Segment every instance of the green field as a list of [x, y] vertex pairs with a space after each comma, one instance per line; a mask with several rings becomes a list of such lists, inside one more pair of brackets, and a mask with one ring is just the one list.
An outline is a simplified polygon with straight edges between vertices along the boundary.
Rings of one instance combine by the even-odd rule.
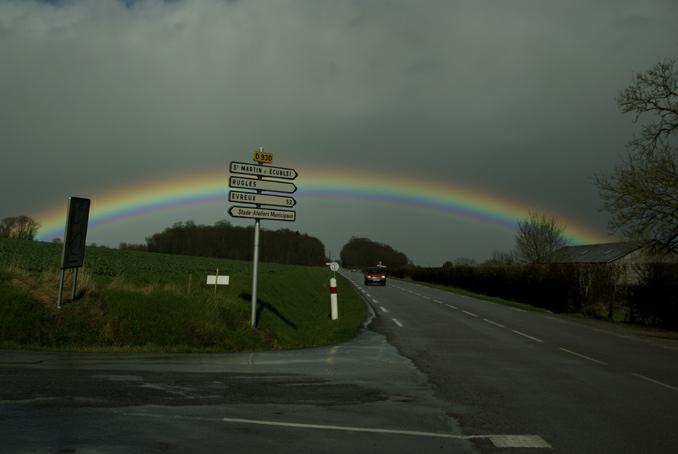
[[[331, 272], [325, 268], [260, 263], [258, 296], [259, 312], [257, 329], [250, 329], [251, 262], [117, 250], [101, 247], [88, 247], [84, 266], [78, 275], [79, 289], [75, 301], [66, 303], [59, 311], [56, 306], [61, 245], [28, 241], [0, 239], [0, 347], [75, 350], [172, 351], [235, 351], [297, 348], [330, 344], [350, 339], [356, 334], [367, 316], [365, 305], [346, 280], [338, 276], [340, 320], [329, 320], [329, 296], [328, 285]], [[230, 275], [230, 286], [219, 286], [215, 296], [214, 287], [205, 285], [206, 275], [215, 273], [218, 267], [220, 275]], [[70, 277], [67, 272], [65, 298], [70, 297]]]

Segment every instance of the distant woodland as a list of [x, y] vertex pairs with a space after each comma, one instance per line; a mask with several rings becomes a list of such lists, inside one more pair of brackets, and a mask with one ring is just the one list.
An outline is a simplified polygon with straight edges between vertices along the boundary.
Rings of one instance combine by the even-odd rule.
[[385, 244], [379, 243], [366, 238], [359, 238], [353, 237], [349, 241], [342, 249], [340, 255], [342, 265], [347, 268], [364, 268], [368, 266], [374, 266], [380, 263], [386, 266], [399, 268], [407, 266], [410, 262], [408, 258], [404, 253], [400, 252]]
[[[191, 221], [177, 223], [147, 238], [146, 245], [120, 244], [120, 249], [138, 249], [152, 252], [245, 260], [252, 260], [254, 226], [242, 227], [234, 226], [226, 221], [221, 221], [212, 226], [206, 225], [198, 225]], [[274, 230], [260, 229], [260, 249], [259, 256], [261, 261], [287, 264], [308, 265], [322, 265], [326, 262], [324, 245], [319, 239], [299, 232], [286, 229]]]

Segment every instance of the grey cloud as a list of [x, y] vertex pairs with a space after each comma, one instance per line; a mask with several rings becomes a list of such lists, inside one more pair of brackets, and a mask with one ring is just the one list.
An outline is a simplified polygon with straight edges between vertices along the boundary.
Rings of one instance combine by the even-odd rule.
[[[635, 72], [651, 66], [657, 59], [677, 55], [675, 28], [678, 12], [673, 1], [595, 1], [554, 2], [532, 1], [369, 1], [183, 1], [177, 2], [141, 1], [127, 9], [120, 1], [80, 1], [53, 6], [36, 2], [0, 2], [0, 146], [7, 163], [0, 168], [0, 189], [17, 196], [3, 196], [0, 217], [55, 205], [70, 191], [108, 188], [128, 182], [223, 166], [229, 159], [246, 157], [253, 146], [265, 145], [280, 152], [283, 161], [313, 165], [353, 166], [387, 172], [411, 172], [414, 176], [482, 188], [536, 206], [542, 206], [604, 231], [605, 215], [597, 212], [597, 194], [589, 179], [594, 170], [613, 165], [633, 131], [629, 121], [618, 112], [613, 98]], [[390, 216], [389, 207], [374, 207], [339, 223], [334, 230], [307, 216], [299, 229], [323, 232], [322, 240], [336, 245], [348, 232], [380, 232], [380, 220]], [[447, 258], [405, 234], [417, 224], [403, 220], [402, 230], [392, 232], [395, 244], [420, 262], [437, 263]], [[480, 257], [511, 246], [510, 239], [487, 226], [487, 240], [467, 250], [470, 240], [455, 240], [464, 255]], [[465, 223], [450, 218], [448, 227], [472, 236]], [[149, 232], [133, 225], [125, 234], [135, 230], [140, 241]], [[224, 216], [204, 210], [204, 222]], [[114, 244], [115, 228], [105, 230]]]

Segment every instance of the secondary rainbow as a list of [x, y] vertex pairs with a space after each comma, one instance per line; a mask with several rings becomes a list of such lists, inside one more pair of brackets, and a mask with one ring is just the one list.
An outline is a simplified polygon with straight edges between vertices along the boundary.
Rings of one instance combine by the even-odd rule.
[[[518, 220], [525, 218], [530, 210], [542, 212], [546, 210], [477, 189], [464, 188], [444, 182], [392, 174], [356, 171], [352, 169], [296, 167], [301, 177], [295, 182], [299, 188], [293, 196], [301, 201], [305, 198], [367, 200], [379, 204], [392, 204], [417, 207], [447, 214], [453, 217], [462, 217], [502, 226], [514, 230]], [[136, 184], [129, 184], [100, 193], [80, 194], [92, 198], [92, 207], [90, 215], [90, 230], [98, 226], [136, 217], [147, 216], [158, 211], [175, 209], [186, 206], [222, 202], [227, 201], [228, 169], [197, 173], [187, 177], [177, 177]], [[65, 203], [34, 216], [42, 226], [37, 239], [46, 240], [63, 236], [65, 216]], [[548, 212], [566, 226], [566, 238], [573, 244], [604, 242], [606, 237], [585, 226], [564, 218], [556, 213]]]

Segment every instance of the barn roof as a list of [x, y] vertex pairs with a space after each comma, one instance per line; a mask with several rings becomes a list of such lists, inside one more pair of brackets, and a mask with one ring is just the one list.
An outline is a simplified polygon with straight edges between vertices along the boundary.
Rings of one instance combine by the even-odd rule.
[[564, 263], [608, 263], [616, 261], [641, 248], [643, 244], [639, 242], [616, 242], [612, 243], [595, 244], [574, 246], [567, 246], [560, 249], [555, 253], [555, 262]]

